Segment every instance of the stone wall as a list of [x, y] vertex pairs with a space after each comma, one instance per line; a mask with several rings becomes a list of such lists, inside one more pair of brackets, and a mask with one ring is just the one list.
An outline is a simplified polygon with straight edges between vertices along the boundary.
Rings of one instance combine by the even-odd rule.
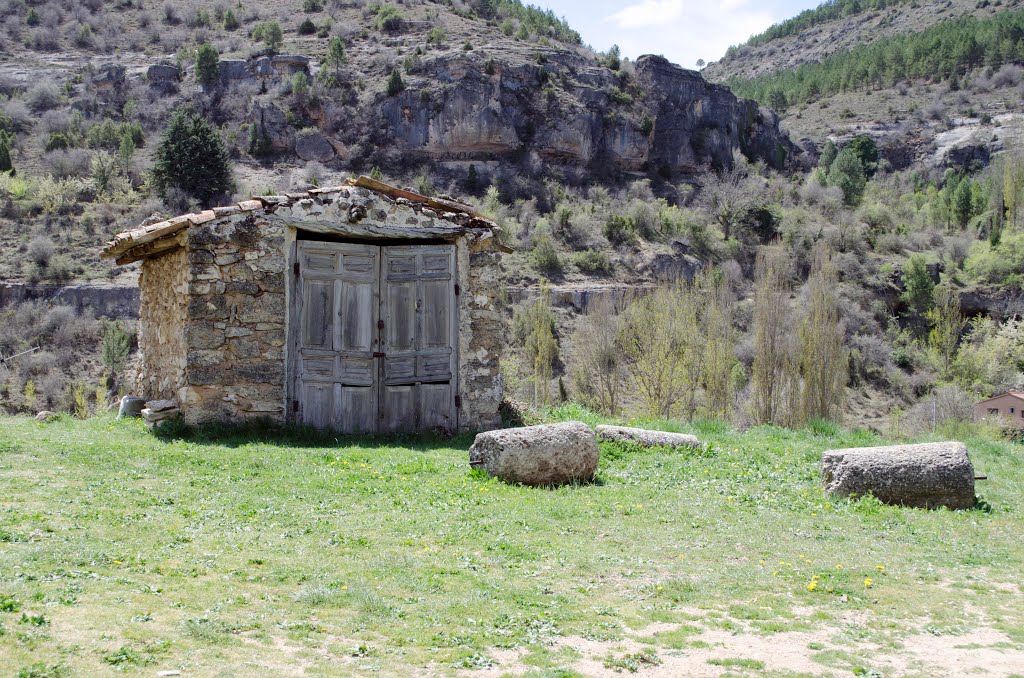
[[187, 236], [189, 286], [188, 297], [186, 384], [178, 396], [186, 422], [235, 421], [249, 417], [268, 417], [281, 420], [284, 416], [286, 311], [284, 227], [258, 212], [211, 222], [190, 228]]
[[139, 347], [144, 360], [141, 378], [137, 378], [134, 386], [138, 393], [150, 399], [177, 398], [178, 390], [184, 385], [186, 349], [185, 330], [187, 323], [189, 269], [184, 248], [180, 248], [163, 255], [145, 260], [142, 265], [139, 278], [140, 314]]
[[460, 243], [457, 249], [457, 264], [462, 292], [459, 297], [459, 386], [462, 402], [459, 426], [464, 430], [483, 430], [496, 427], [500, 422], [498, 411], [503, 395], [503, 385], [499, 367], [499, 359], [504, 347], [507, 330], [505, 318], [502, 312], [500, 253], [484, 248], [481, 243]]

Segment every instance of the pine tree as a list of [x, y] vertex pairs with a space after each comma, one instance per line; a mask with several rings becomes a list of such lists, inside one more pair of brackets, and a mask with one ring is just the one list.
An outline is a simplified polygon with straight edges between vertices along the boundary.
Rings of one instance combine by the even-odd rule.
[[387, 93], [389, 96], [393, 96], [404, 90], [405, 86], [403, 79], [402, 79], [399, 71], [397, 68], [392, 71], [387, 83]]
[[12, 136], [4, 130], [0, 130], [0, 172], [6, 172], [11, 174], [12, 176], [16, 174], [11, 155], [11, 148], [13, 140]]
[[205, 206], [232, 190], [233, 186], [231, 167], [227, 150], [217, 130], [194, 110], [180, 108], [173, 113], [156, 151], [156, 159], [153, 171], [153, 184], [163, 198], [171, 188], [178, 188]]
[[902, 296], [903, 301], [915, 312], [920, 315], [924, 315], [931, 308], [934, 283], [928, 270], [925, 256], [917, 253], [910, 256], [904, 268], [903, 277], [905, 291]]
[[217, 80], [219, 73], [219, 53], [215, 47], [209, 43], [203, 43], [198, 49], [195, 71], [197, 81], [204, 86], [209, 86]]
[[857, 154], [853, 148], [847, 147], [838, 153], [827, 174], [827, 181], [829, 185], [839, 187], [843, 193], [845, 203], [850, 206], [856, 206], [861, 201], [866, 184], [866, 178], [862, 164]]
[[827, 176], [828, 171], [835, 160], [839, 150], [837, 148], [832, 140], [827, 140], [822, 149], [818, 166], [824, 176]]
[[952, 211], [957, 223], [961, 229], [966, 228], [971, 219], [973, 210], [972, 197], [972, 180], [964, 178], [957, 186], [952, 195]]

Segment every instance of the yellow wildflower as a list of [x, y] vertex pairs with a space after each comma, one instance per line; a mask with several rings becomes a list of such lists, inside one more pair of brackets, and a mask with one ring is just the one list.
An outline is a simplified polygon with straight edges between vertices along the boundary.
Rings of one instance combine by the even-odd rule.
[[813, 592], [817, 587], [817, 581], [816, 579], [812, 579], [812, 581], [806, 585], [807, 590]]
[[864, 579], [864, 584], [866, 588], [870, 588], [872, 585], [872, 579], [868, 578]]

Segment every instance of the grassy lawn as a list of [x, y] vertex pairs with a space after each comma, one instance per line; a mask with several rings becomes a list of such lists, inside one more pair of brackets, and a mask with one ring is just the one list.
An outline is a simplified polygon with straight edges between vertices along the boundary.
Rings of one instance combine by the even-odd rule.
[[675, 452], [603, 446], [599, 483], [551, 490], [509, 486], [468, 472], [468, 440], [342, 440], [305, 434], [204, 433], [184, 438], [153, 436], [139, 423], [100, 418], [39, 423], [27, 418], [0, 418], [0, 675], [90, 675], [180, 670], [183, 676], [296, 675], [593, 675], [607, 673], [689, 675], [942, 675], [980, 663], [992, 675], [1024, 674], [1023, 516], [1024, 446], [978, 439], [967, 440], [977, 473], [990, 478], [977, 486], [982, 508], [961, 512], [907, 509], [829, 498], [819, 487], [818, 466], [823, 449], [884, 443], [869, 433], [760, 428], [741, 433], [712, 424], [691, 429], [707, 444], [699, 451]]

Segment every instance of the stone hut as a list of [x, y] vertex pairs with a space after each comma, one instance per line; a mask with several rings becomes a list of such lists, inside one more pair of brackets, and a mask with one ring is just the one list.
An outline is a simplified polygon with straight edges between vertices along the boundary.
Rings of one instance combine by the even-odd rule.
[[346, 432], [394, 432], [485, 429], [496, 424], [503, 391], [498, 362], [506, 333], [501, 309], [500, 247], [496, 226], [459, 202], [426, 197], [362, 177], [341, 186], [279, 196], [266, 196], [146, 225], [117, 235], [102, 251], [121, 265], [139, 261], [141, 371], [135, 388], [147, 399], [176, 399], [185, 422], [237, 421], [256, 416]]

